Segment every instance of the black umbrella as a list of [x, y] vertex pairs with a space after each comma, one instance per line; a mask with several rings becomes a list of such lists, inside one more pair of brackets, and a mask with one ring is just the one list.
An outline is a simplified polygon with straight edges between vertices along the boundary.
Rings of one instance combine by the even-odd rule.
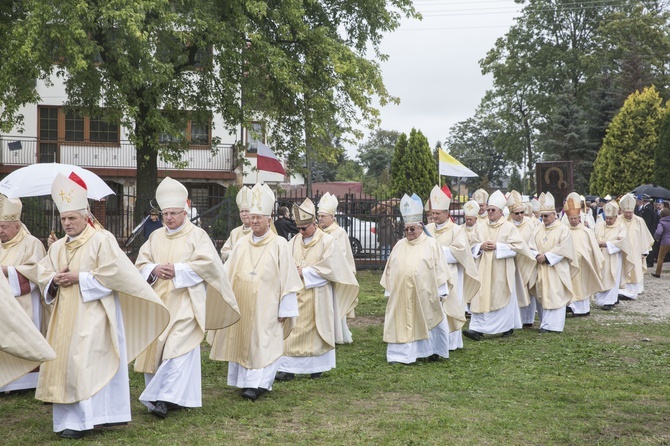
[[635, 195], [641, 195], [645, 194], [652, 198], [670, 199], [670, 190], [653, 184], [646, 184], [637, 187], [631, 192]]

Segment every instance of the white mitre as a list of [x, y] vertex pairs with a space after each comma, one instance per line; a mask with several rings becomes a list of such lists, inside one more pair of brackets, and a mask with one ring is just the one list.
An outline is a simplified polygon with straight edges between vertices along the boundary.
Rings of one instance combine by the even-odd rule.
[[156, 199], [159, 206], [162, 210], [170, 208], [175, 208], [184, 209], [186, 201], [188, 198], [188, 192], [185, 186], [181, 183], [167, 176], [158, 186], [156, 190]]
[[634, 211], [636, 206], [636, 200], [634, 196], [630, 193], [625, 195], [619, 200], [619, 207], [620, 207], [622, 211]]
[[315, 222], [316, 213], [316, 209], [310, 198], [306, 198], [301, 205], [293, 204], [292, 212], [295, 222], [297, 226], [303, 226], [308, 225]]
[[423, 205], [420, 200], [414, 199], [406, 194], [402, 198], [400, 204], [400, 211], [402, 215], [405, 224], [412, 223], [423, 223]]
[[451, 202], [451, 200], [441, 188], [436, 185], [431, 191], [429, 200], [430, 204], [430, 208], [434, 210], [449, 210]]
[[494, 206], [502, 210], [506, 207], [507, 200], [504, 195], [500, 190], [496, 190], [493, 194], [491, 194], [488, 200], [488, 205], [490, 206]]
[[247, 186], [243, 186], [238, 192], [236, 196], [236, 202], [237, 206], [240, 211], [245, 210], [249, 210], [251, 206], [251, 190]]
[[22, 209], [22, 203], [20, 199], [16, 198], [9, 198], [2, 194], [0, 194], [0, 222], [15, 222], [20, 220]]
[[605, 217], [617, 217], [619, 214], [619, 205], [613, 200], [612, 200], [608, 202], [603, 206]]
[[467, 217], [477, 217], [480, 209], [479, 205], [476, 201], [472, 200], [470, 200], [463, 205], [464, 215]]
[[318, 205], [318, 213], [324, 213], [332, 215], [335, 215], [337, 211], [338, 203], [337, 197], [334, 195], [332, 195], [327, 191], [321, 198]]
[[477, 203], [481, 205], [481, 204], [486, 205], [488, 201], [489, 197], [489, 194], [483, 189], [478, 189], [473, 193], [472, 197]]
[[52, 184], [51, 195], [60, 213], [81, 210], [88, 208], [87, 188], [85, 182], [73, 172], [67, 177], [61, 173], [58, 173]]
[[539, 198], [540, 208], [540, 213], [552, 213], [556, 211], [555, 206], [555, 200], [553, 196], [550, 192], [542, 193]]
[[249, 213], [258, 215], [271, 216], [274, 208], [275, 200], [275, 195], [271, 188], [266, 184], [256, 183], [250, 191], [250, 196], [251, 194]]

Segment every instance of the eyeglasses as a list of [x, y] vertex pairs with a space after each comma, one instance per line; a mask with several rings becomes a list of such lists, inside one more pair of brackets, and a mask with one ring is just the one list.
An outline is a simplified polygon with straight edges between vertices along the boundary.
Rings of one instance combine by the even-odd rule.
[[513, 212], [514, 215], [521, 215], [525, 213], [522, 211], [520, 212]]
[[303, 232], [307, 230], [311, 225], [310, 226], [302, 227], [298, 227], [297, 229], [301, 232]]
[[179, 212], [163, 212], [162, 214], [164, 218], [168, 218], [169, 217], [173, 218], [181, 214], [186, 211], [181, 211]]
[[548, 218], [553, 214], [543, 214], [542, 213], [541, 218]]
[[404, 228], [404, 232], [407, 233], [413, 233], [420, 230], [421, 229], [413, 226], [412, 227], [408, 227]]
[[496, 212], [497, 210], [498, 209], [490, 208], [486, 210], [488, 211], [486, 212], [493, 213], [491, 212]]

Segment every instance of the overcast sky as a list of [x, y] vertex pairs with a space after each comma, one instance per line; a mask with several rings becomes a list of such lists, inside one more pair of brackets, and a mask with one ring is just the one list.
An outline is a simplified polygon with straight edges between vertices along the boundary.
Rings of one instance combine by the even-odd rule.
[[[444, 141], [451, 126], [472, 116], [486, 90], [491, 88], [492, 79], [481, 74], [479, 62], [494, 45], [497, 38], [504, 36], [521, 7], [512, 0], [418, 0], [414, 3], [417, 10], [424, 16], [423, 20], [403, 20], [401, 27], [394, 32], [385, 36], [381, 46], [382, 52], [389, 55], [389, 60], [382, 64], [383, 78], [388, 91], [401, 100], [400, 105], [384, 107], [381, 111], [381, 128], [409, 133], [413, 127], [422, 131], [432, 147], [438, 141]], [[356, 152], [355, 148], [348, 150], [351, 157], [355, 156]]]

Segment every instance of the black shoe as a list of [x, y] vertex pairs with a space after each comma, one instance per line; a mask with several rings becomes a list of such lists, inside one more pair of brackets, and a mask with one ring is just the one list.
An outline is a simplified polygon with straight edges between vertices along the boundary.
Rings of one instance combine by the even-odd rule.
[[318, 373], [314, 373], [310, 374], [310, 379], [318, 379], [322, 377], [322, 372], [316, 372]]
[[290, 381], [294, 379], [296, 374], [292, 373], [284, 372], [279, 371], [281, 372], [277, 372], [275, 379], [275, 380], [280, 381]]
[[428, 362], [438, 362], [440, 359], [440, 355], [436, 354], [433, 354], [426, 358]]
[[651, 274], [652, 276], [656, 278], [660, 278], [661, 276], [660, 274], [652, 273]]
[[618, 298], [621, 301], [630, 301], [635, 300], [627, 296], [620, 294], [619, 293]]
[[256, 401], [259, 397], [268, 391], [267, 389], [259, 388], [253, 389], [255, 388], [245, 388], [241, 394], [242, 397], [248, 399], [252, 401]]
[[80, 439], [84, 437], [89, 431], [80, 431], [76, 430], [66, 429], [60, 433], [61, 438], [70, 439]]
[[604, 305], [600, 308], [602, 308], [602, 310], [609, 311], [613, 309], [613, 305], [607, 304], [608, 305]]
[[586, 313], [576, 313], [575, 312], [574, 317], [585, 317], [590, 316], [590, 311]]
[[558, 333], [554, 331], [541, 328], [539, 331], [541, 333]]
[[574, 314], [574, 310], [568, 306], [566, 306], [566, 314], [570, 313], [573, 314]]
[[157, 401], [154, 406], [154, 408], [150, 410], [150, 413], [155, 416], [161, 419], [165, 419], [166, 418], [168, 414], [168, 410], [167, 403], [163, 401]]
[[128, 425], [128, 422], [116, 422], [114, 423], [105, 423], [100, 425], [96, 425], [93, 427], [98, 428], [104, 428], [111, 427], [124, 426]]
[[503, 333], [501, 337], [504, 338], [506, 338], [511, 337], [514, 331], [515, 330], [511, 329], [510, 330]]
[[464, 332], [463, 330], [463, 335], [475, 341], [480, 341], [482, 336], [482, 333], [477, 332], [473, 330], [465, 330]]
[[533, 323], [524, 323], [523, 326], [523, 328], [531, 328], [533, 327]]

